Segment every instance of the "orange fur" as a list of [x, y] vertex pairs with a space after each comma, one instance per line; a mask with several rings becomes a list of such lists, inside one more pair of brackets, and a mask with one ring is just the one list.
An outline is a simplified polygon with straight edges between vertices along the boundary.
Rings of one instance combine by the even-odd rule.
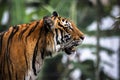
[[[63, 49], [62, 47], [60, 46], [66, 43], [67, 43], [65, 36], [69, 34], [71, 39], [75, 41], [80, 39], [82, 37], [83, 39], [84, 34], [76, 27], [74, 23], [69, 20], [66, 19], [53, 14], [53, 16], [51, 17], [46, 17], [38, 21], [30, 22], [32, 23], [26, 24], [17, 25], [14, 27], [10, 27], [7, 31], [0, 34], [0, 79], [5, 80], [35, 80], [37, 77], [37, 75], [39, 72], [43, 63], [43, 61], [45, 57], [50, 55], [51, 57], [52, 53], [53, 53], [60, 50], [64, 50], [64, 47], [65, 49], [65, 51], [72, 48], [74, 44], [75, 43], [71, 43], [72, 46], [68, 47], [65, 47], [65, 44]], [[70, 22], [70, 24], [69, 25], [72, 26], [72, 29], [65, 28], [63, 23], [61, 23], [63, 19]], [[68, 23], [63, 22], [66, 24]], [[68, 27], [70, 26], [66, 26]], [[69, 43], [69, 40], [68, 41]]]

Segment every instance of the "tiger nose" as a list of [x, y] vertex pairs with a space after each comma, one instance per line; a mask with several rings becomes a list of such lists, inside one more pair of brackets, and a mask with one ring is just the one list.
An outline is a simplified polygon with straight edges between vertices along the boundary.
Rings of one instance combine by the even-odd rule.
[[84, 36], [81, 36], [80, 39], [84, 40]]

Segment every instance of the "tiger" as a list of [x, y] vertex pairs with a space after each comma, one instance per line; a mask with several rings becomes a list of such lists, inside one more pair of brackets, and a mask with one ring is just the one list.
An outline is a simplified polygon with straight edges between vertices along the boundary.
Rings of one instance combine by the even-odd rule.
[[78, 29], [74, 22], [71, 21], [71, 20], [64, 17], [59, 16], [57, 12], [55, 11], [54, 11], [51, 16], [44, 16], [42, 19], [29, 22], [30, 23], [21, 24], [12, 26], [11, 25], [9, 29], [5, 31], [0, 33], [0, 80], [36, 80], [46, 57], [48, 56], [52, 56], [53, 54], [57, 54], [57, 52], [64, 51], [67, 55], [74, 54], [76, 46], [80, 45], [84, 39], [84, 33]]

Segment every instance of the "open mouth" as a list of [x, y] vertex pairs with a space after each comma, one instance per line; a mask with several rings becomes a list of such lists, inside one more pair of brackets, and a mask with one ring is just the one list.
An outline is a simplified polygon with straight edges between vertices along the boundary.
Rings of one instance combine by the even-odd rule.
[[81, 44], [81, 41], [73, 41], [70, 45], [72, 46], [66, 47], [65, 46], [64, 51], [69, 55], [75, 52], [76, 51], [76, 47]]
[[81, 44], [83, 40], [81, 39], [79, 40], [70, 40], [66, 43], [61, 44], [61, 48], [64, 52], [65, 50], [65, 53], [69, 55], [76, 52], [76, 47]]
[[69, 55], [75, 52], [76, 51], [75, 47], [71, 47], [69, 48], [65, 48], [64, 51]]

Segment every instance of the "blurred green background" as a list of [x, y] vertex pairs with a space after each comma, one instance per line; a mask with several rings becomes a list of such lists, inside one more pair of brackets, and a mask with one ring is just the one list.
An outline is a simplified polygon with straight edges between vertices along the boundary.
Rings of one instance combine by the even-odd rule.
[[47, 15], [51, 15], [52, 11], [56, 11], [60, 14], [59, 15], [70, 19], [75, 22], [78, 27], [81, 31], [85, 33], [86, 37], [82, 45], [79, 46], [77, 52], [75, 56], [72, 61], [64, 52], [62, 52], [58, 55], [52, 58], [47, 58], [43, 67], [39, 75], [39, 76], [38, 80], [120, 80], [120, 0], [0, 0], [0, 32], [7, 29], [9, 26], [18, 24], [27, 23], [28, 23], [34, 20], [38, 20], [42, 18]]

